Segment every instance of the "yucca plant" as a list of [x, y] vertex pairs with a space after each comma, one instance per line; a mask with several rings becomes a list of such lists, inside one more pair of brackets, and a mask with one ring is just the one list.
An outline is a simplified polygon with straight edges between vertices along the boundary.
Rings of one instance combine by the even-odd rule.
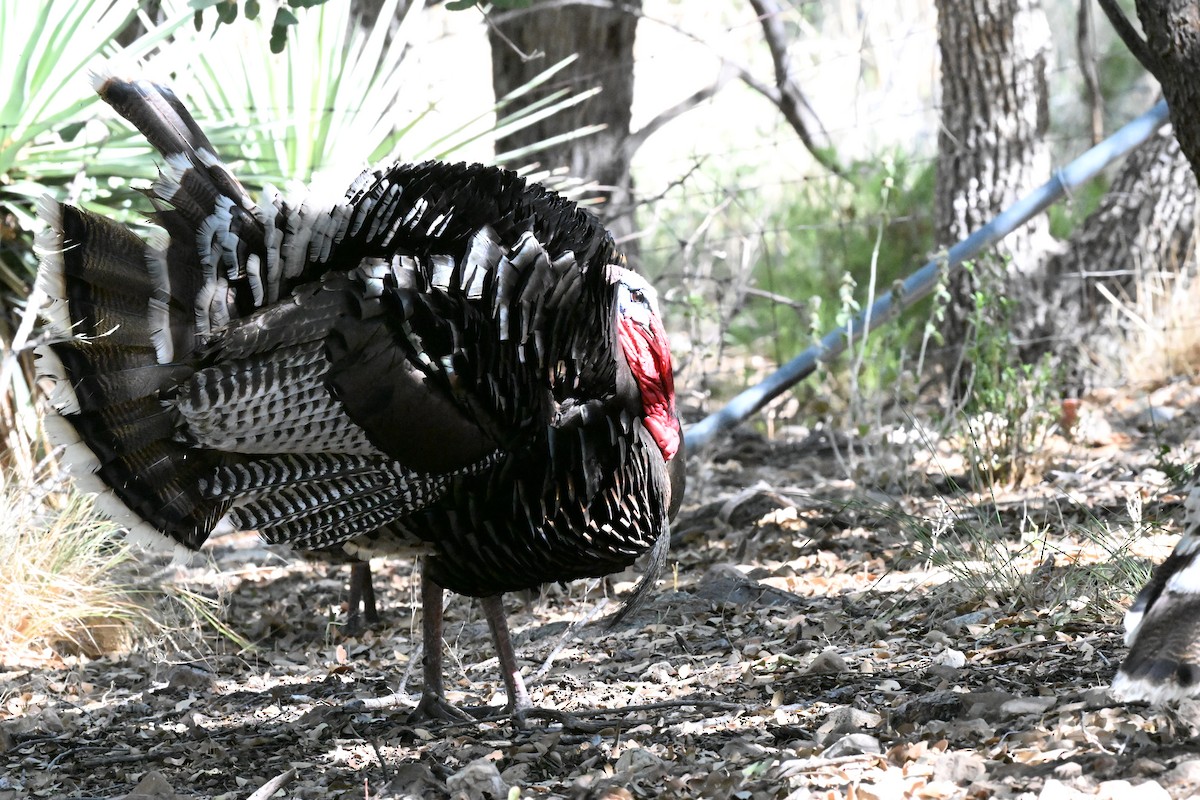
[[[36, 4], [20, 0], [0, 0], [0, 85], [7, 85], [6, 99], [0, 113], [0, 198], [21, 225], [32, 227], [31, 205], [47, 190], [62, 190], [76, 178], [85, 161], [91, 178], [129, 173], [129, 152], [107, 153], [97, 146], [104, 132], [91, 124], [98, 99], [91, 88], [87, 72], [119, 51], [130, 61], [146, 57], [191, 17], [179, 13], [156, 24], [140, 13], [136, 0], [53, 0]], [[121, 49], [115, 42], [137, 20], [145, 32]], [[147, 172], [153, 163], [147, 157], [141, 165]], [[78, 196], [84, 187], [76, 186], [73, 191]]]
[[[589, 98], [593, 92], [570, 93], [566, 89], [515, 113], [505, 113], [515, 100], [550, 78], [570, 62], [553, 65], [528, 84], [490, 107], [469, 112], [450, 130], [432, 136], [427, 129], [414, 136], [432, 107], [410, 118], [396, 118], [414, 67], [406, 55], [420, 34], [425, 7], [421, 0], [404, 5], [398, 0], [384, 0], [374, 26], [366, 30], [353, 23], [350, 3], [330, 2], [304, 11], [284, 52], [274, 55], [264, 45], [271, 25], [269, 12], [222, 27], [214, 32], [180, 31], [173, 40], [182, 46], [168, 50], [150, 63], [155, 72], [171, 72], [182, 76], [178, 89], [203, 125], [216, 120], [239, 132], [241, 140], [224, 155], [245, 158], [237, 173], [248, 184], [281, 183], [291, 180], [308, 182], [324, 174], [344, 185], [365, 165], [396, 160], [446, 159], [481, 137], [499, 137]], [[183, 0], [167, 0], [163, 9], [170, 15], [186, 12], [191, 5]], [[502, 160], [515, 164], [535, 149], [502, 155]], [[389, 31], [390, 21], [403, 11], [397, 30]], [[586, 135], [592, 129], [583, 129], [571, 135]]]

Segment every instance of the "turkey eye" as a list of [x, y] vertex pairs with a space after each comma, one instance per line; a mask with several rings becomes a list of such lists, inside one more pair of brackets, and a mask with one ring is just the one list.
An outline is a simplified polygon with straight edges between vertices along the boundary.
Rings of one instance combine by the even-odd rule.
[[632, 289], [630, 293], [632, 300], [636, 302], [644, 304], [646, 301], [645, 296], [642, 290], [638, 289]]

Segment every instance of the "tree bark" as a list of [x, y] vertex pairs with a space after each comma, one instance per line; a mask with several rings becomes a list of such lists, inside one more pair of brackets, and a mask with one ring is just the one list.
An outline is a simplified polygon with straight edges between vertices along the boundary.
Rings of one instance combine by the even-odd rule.
[[1077, 391], [1128, 379], [1126, 340], [1132, 326], [1130, 318], [1114, 307], [1113, 298], [1141, 312], [1137, 299], [1149, 285], [1162, 282], [1161, 274], [1179, 274], [1193, 270], [1192, 241], [1195, 224], [1197, 180], [1171, 130], [1162, 130], [1129, 156], [1097, 209], [1076, 229], [1061, 251], [1047, 260], [1046, 273], [1052, 312], [1041, 320], [1041, 333], [1023, 354], [1028, 362], [1051, 350], [1061, 358], [1066, 386]]
[[527, 9], [498, 16], [489, 30], [495, 95], [499, 98], [524, 85], [543, 70], [576, 53], [579, 59], [522, 100], [528, 104], [564, 87], [578, 93], [599, 85], [601, 91], [590, 99], [498, 140], [496, 148], [499, 154], [572, 132], [584, 126], [603, 125], [603, 131], [554, 145], [530, 157], [549, 170], [565, 168], [571, 176], [599, 183], [599, 190], [584, 197], [602, 201], [594, 209], [619, 239], [634, 233], [630, 163], [632, 152], [625, 145], [630, 133], [633, 92], [633, 48], [641, 0], [614, 2], [609, 8], [593, 5], [567, 5], [544, 7], [537, 2]]
[[[1050, 176], [1050, 153], [1044, 138], [1048, 122], [1047, 68], [1050, 55], [1050, 28], [1038, 0], [937, 0], [940, 51], [942, 58], [942, 119], [936, 182], [936, 212], [939, 246], [947, 247], [965, 237]], [[1040, 304], [1041, 286], [1034, 279], [1050, 241], [1047, 218], [1042, 214], [1006, 238], [993, 254], [976, 261], [973, 269], [956, 271], [949, 283], [950, 299], [943, 328], [949, 365], [958, 367], [952, 385], [959, 399], [970, 382], [971, 366], [962, 361], [963, 350], [971, 334], [976, 292], [1017, 299], [1018, 319], [987, 318], [992, 309], [986, 308], [981, 323], [1025, 327], [1021, 321], [1030, 304]]]
[[1200, 81], [1196, 80], [1200, 73], [1200, 5], [1193, 0], [1137, 0], [1136, 9], [1146, 36], [1145, 47], [1139, 50], [1131, 47], [1160, 83], [1169, 106], [1171, 119], [1182, 150], [1194, 170], [1200, 170]]

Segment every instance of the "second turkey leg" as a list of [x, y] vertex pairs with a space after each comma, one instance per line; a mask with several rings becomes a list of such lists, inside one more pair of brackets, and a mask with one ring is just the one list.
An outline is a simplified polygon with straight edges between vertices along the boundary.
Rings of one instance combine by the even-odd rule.
[[[421, 700], [410, 717], [415, 720], [432, 718], [439, 719], [461, 719], [467, 716], [445, 699], [442, 666], [442, 654], [443, 588], [432, 579], [423, 564], [421, 577], [423, 654], [422, 663], [424, 683]], [[500, 594], [480, 599], [493, 637], [507, 696], [506, 710], [518, 715], [532, 707], [532, 703], [522, 680], [515, 656]]]
[[519, 716], [533, 706], [521, 676], [512, 645], [503, 605], [502, 594], [481, 598], [481, 603], [492, 634], [507, 695], [507, 710]]
[[351, 575], [349, 584], [348, 615], [345, 630], [346, 634], [353, 636], [361, 633], [364, 629], [378, 626], [379, 620], [372, 581], [372, 573], [369, 561], [354, 561], [351, 566]]

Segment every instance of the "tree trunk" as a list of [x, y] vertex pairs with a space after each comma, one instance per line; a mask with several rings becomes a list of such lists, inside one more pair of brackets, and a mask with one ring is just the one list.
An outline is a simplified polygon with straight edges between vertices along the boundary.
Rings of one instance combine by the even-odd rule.
[[564, 87], [576, 93], [598, 86], [603, 90], [588, 100], [498, 140], [497, 154], [524, 147], [588, 126], [604, 125], [601, 132], [557, 144], [528, 157], [550, 170], [565, 168], [571, 176], [599, 183], [600, 189], [584, 196], [602, 201], [602, 205], [594, 207], [620, 240], [634, 231], [629, 153], [625, 145], [629, 135], [633, 94], [633, 46], [641, 0], [604, 7], [577, 5], [545, 7], [536, 2], [528, 9], [501, 15], [488, 33], [492, 52], [494, 93], [498, 98], [522, 86], [545, 69], [576, 53], [578, 59], [520, 102], [528, 104]]
[[1127, 380], [1128, 372], [1126, 339], [1134, 326], [1130, 315], [1114, 307], [1113, 298], [1142, 317], [1148, 311], [1138, 300], [1164, 284], [1164, 276], [1175, 277], [1191, 271], [1192, 236], [1195, 224], [1197, 180], [1171, 131], [1164, 129], [1131, 154], [1098, 207], [1071, 236], [1062, 251], [1047, 260], [1046, 275], [1052, 313], [1045, 318], [1040, 334], [1023, 354], [1030, 361], [1051, 349], [1062, 358], [1067, 385], [1076, 390]]
[[1200, 72], [1200, 6], [1193, 0], [1137, 0], [1136, 7], [1146, 38], [1146, 47], [1137, 55], [1160, 82], [1170, 109], [1171, 120], [1182, 150], [1194, 170], [1200, 170], [1200, 81], [1196, 80]]
[[[949, 246], [973, 232], [1010, 204], [1050, 177], [1050, 154], [1044, 138], [1048, 120], [1047, 66], [1050, 55], [1050, 28], [1038, 0], [937, 0], [940, 51], [942, 58], [942, 116], [936, 186], [936, 214], [940, 246]], [[1019, 327], [1013, 334], [1019, 339], [1031, 326], [1022, 321], [1033, 306], [1044, 304], [1034, 277], [1050, 242], [1047, 218], [1042, 214], [1006, 238], [993, 254], [976, 261], [973, 269], [956, 271], [948, 285], [951, 296], [943, 329], [948, 347], [948, 364], [959, 367], [952, 385], [959, 399], [971, 381], [971, 368], [961, 357], [971, 332], [976, 293], [1013, 298], [1020, 315], [1014, 320], [989, 306], [983, 309], [981, 323]]]

